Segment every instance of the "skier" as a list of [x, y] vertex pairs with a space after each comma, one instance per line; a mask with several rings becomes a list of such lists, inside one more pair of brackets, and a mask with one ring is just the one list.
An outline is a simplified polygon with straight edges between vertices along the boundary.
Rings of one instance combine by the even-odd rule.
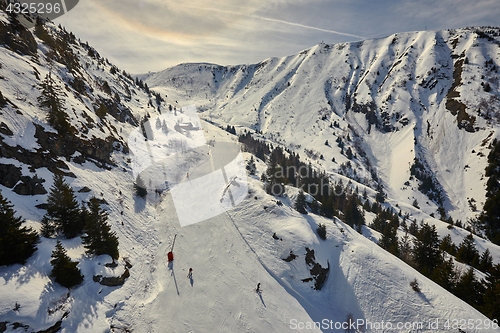
[[256, 292], [259, 293], [261, 292], [260, 287], [260, 283], [257, 284]]
[[192, 268], [189, 268], [189, 271], [187, 276], [188, 278], [192, 278], [192, 274], [193, 270]]

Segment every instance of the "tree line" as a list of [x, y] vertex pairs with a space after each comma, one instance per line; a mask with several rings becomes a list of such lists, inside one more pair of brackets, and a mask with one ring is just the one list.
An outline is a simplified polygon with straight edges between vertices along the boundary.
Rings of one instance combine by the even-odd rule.
[[[92, 197], [87, 204], [79, 204], [72, 188], [64, 180], [63, 175], [54, 175], [54, 181], [47, 198], [45, 206], [47, 212], [42, 219], [41, 235], [46, 238], [55, 237], [69, 239], [80, 236], [87, 255], [110, 255], [113, 260], [118, 259], [119, 255], [118, 247], [120, 242], [108, 223], [108, 213], [102, 208], [99, 199]], [[0, 192], [0, 265], [25, 264], [26, 260], [34, 254], [41, 236], [31, 228], [24, 226], [25, 220], [17, 216], [13, 206]], [[61, 242], [58, 240], [52, 255], [51, 263], [53, 268], [51, 274], [57, 283], [69, 288], [82, 282], [83, 278], [80, 271], [77, 267], [78, 262], [73, 262], [69, 257]]]
[[[267, 170], [260, 176], [266, 192], [279, 197], [285, 193], [285, 185], [299, 187], [299, 192], [293, 208], [305, 215], [309, 211], [330, 218], [335, 216], [360, 232], [365, 222], [364, 211], [374, 212], [376, 216], [370, 227], [381, 233], [379, 245], [392, 254], [400, 258], [426, 276], [450, 292], [468, 303], [490, 318], [500, 318], [500, 264], [494, 265], [489, 249], [480, 254], [476, 249], [472, 232], [457, 246], [453, 243], [449, 234], [440, 240], [435, 226], [422, 222], [418, 224], [416, 220], [411, 220], [408, 214], [396, 213], [390, 208], [384, 209], [381, 203], [385, 202], [385, 194], [381, 185], [377, 189], [376, 201], [372, 203], [368, 200], [366, 190], [360, 195], [357, 188], [353, 190], [350, 183], [344, 186], [343, 182], [331, 183], [325, 173], [314, 170], [311, 164], [306, 164], [301, 161], [299, 155], [279, 147], [274, 147], [252, 137], [248, 132], [239, 136], [239, 141], [244, 144], [244, 149], [254, 154], [267, 163]], [[480, 218], [491, 220], [487, 223], [486, 231], [488, 235], [495, 235], [495, 231], [500, 229], [497, 225], [500, 215], [496, 210], [500, 207], [500, 181], [500, 145], [495, 141], [495, 148], [489, 156], [490, 165], [486, 172], [493, 181], [488, 182], [488, 193], [484, 211]], [[255, 162], [253, 157], [247, 162], [247, 169], [251, 174], [255, 174]], [[455, 264], [453, 259], [470, 266], [464, 272]], [[321, 238], [326, 239], [325, 225], [322, 225], [317, 231]], [[486, 279], [479, 279], [473, 268], [485, 273]], [[313, 196], [312, 202], [307, 202], [304, 190]], [[401, 228], [406, 234], [400, 239], [397, 233]]]
[[[365, 218], [359, 207], [361, 203], [356, 189], [352, 191], [352, 182], [344, 185], [342, 180], [332, 183], [326, 173], [316, 170], [311, 163], [305, 164], [300, 158], [299, 154], [280, 147], [273, 147], [260, 140], [254, 139], [249, 132], [239, 136], [239, 142], [243, 143], [245, 150], [250, 152], [267, 163], [267, 170], [260, 176], [266, 191], [270, 195], [280, 196], [285, 193], [285, 185], [289, 185], [300, 189], [295, 208], [302, 213], [307, 213], [307, 209], [316, 214], [329, 218], [336, 216], [359, 232], [365, 223]], [[303, 192], [309, 193], [313, 198], [312, 202], [307, 202]], [[254, 169], [249, 160], [247, 170]]]

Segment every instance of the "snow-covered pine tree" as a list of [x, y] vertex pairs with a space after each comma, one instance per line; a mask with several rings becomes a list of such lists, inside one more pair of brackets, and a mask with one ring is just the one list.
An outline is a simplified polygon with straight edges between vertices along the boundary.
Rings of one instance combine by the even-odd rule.
[[82, 237], [82, 243], [86, 249], [86, 253], [92, 255], [96, 255], [109, 254], [114, 260], [119, 258], [118, 244], [119, 246], [118, 238], [115, 233], [111, 231], [111, 226], [107, 223], [108, 217], [107, 212], [102, 209], [97, 198], [94, 197], [90, 199], [88, 206], [88, 210], [86, 214], [86, 218], [85, 233]]
[[320, 223], [317, 228], [316, 231], [318, 235], [322, 240], [326, 240], [327, 236], [326, 235], [326, 225], [321, 223]]
[[307, 214], [306, 205], [306, 197], [303, 191], [304, 190], [300, 190], [297, 197], [294, 207], [299, 213], [303, 214]]
[[169, 132], [169, 130], [165, 120], [163, 120], [163, 122], [161, 126], [161, 128], [164, 134], [168, 134]]
[[67, 254], [66, 249], [62, 245], [60, 241], [57, 241], [56, 247], [52, 253], [51, 258], [51, 264], [53, 268], [51, 272], [51, 276], [55, 278], [55, 282], [56, 282], [65, 287], [70, 288], [79, 284], [83, 281], [83, 276], [79, 268], [77, 268], [78, 262], [73, 262]]
[[256, 173], [256, 168], [255, 161], [252, 154], [250, 160], [248, 160], [246, 167], [246, 169], [249, 173], [249, 175], [255, 175]]
[[20, 217], [15, 216], [16, 212], [14, 211], [13, 206], [0, 192], [0, 265], [9, 265], [17, 263], [23, 264], [37, 249], [36, 245], [39, 239], [38, 234], [30, 228], [22, 226], [25, 221]]

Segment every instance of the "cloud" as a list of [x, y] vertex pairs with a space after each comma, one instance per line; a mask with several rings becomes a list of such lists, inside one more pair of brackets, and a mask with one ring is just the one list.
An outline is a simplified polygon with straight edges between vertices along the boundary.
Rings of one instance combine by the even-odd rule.
[[467, 25], [489, 24], [494, 25], [498, 25], [498, 19], [500, 15], [500, 8], [498, 0], [481, 0], [477, 1], [463, 0], [447, 0], [433, 1], [427, 0], [413, 1], [408, 0], [399, 2], [395, 8], [395, 12], [401, 19], [411, 19], [412, 23], [423, 22], [427, 25], [432, 25], [439, 29], [463, 27]]
[[122, 68], [134, 73], [154, 71], [183, 62], [211, 62], [226, 64], [257, 62], [272, 56], [282, 56], [296, 53], [321, 41], [332, 43], [358, 40], [364, 37], [378, 37], [398, 32], [416, 30], [456, 28], [461, 26], [498, 24], [500, 9], [497, 0], [442, 0], [438, 1], [424, 0], [275, 0], [187, 0], [182, 2], [166, 0], [82, 0], [72, 11], [56, 20], [84, 40], [88, 40], [100, 53]]
[[224, 9], [217, 8], [203, 7], [198, 7], [190, 6], [188, 7], [209, 11], [226, 14], [237, 16], [243, 16], [248, 18], [257, 19], [265, 21], [288, 25], [301, 28], [315, 30], [328, 33], [346, 36], [357, 38], [362, 38], [364, 37], [344, 32], [321, 28], [320, 27], [292, 22], [280, 19], [276, 19], [253, 14], [244, 13], [236, 12]]

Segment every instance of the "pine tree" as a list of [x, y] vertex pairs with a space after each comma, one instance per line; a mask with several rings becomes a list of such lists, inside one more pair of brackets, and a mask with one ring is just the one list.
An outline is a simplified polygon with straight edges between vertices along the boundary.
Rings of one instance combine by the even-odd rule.
[[497, 264], [493, 267], [492, 267], [484, 282], [486, 288], [483, 299], [484, 303], [482, 307], [480, 308], [481, 312], [487, 316], [491, 319], [499, 319], [500, 317], [500, 264]]
[[79, 235], [83, 230], [83, 226], [80, 215], [80, 209], [73, 190], [64, 180], [63, 175], [54, 175], [54, 183], [50, 190], [47, 200], [47, 212], [42, 220], [43, 228], [43, 234], [46, 236], [50, 236], [50, 231], [53, 230], [57, 232], [61, 232], [67, 238], [73, 238]]
[[399, 242], [399, 257], [405, 262], [409, 264], [413, 263], [412, 262], [411, 249], [411, 245], [410, 238], [407, 232], [401, 239]]
[[161, 128], [164, 134], [168, 134], [169, 132], [169, 130], [165, 120], [163, 120], [163, 122], [161, 126]]
[[43, 19], [41, 17], [37, 17], [36, 20], [35, 30], [34, 31], [36, 36], [46, 43], [45, 44], [51, 47], [52, 49], [55, 45], [55, 41], [45, 28], [44, 25]]
[[68, 116], [64, 110], [64, 103], [60, 96], [62, 95], [62, 91], [55, 83], [51, 76], [51, 73], [48, 73], [40, 86], [41, 88], [41, 94], [38, 98], [39, 105], [48, 111], [47, 120], [51, 126], [52, 126], [62, 135], [67, 133], [71, 133], [71, 127]]
[[86, 249], [86, 253], [92, 255], [96, 255], [109, 254], [114, 260], [119, 258], [118, 245], [119, 245], [118, 238], [115, 233], [111, 231], [111, 226], [107, 223], [108, 215], [100, 206], [100, 204], [97, 198], [94, 197], [90, 199], [88, 206], [88, 212], [86, 213], [86, 217], [85, 233], [82, 237], [82, 242]]
[[345, 152], [346, 156], [348, 159], [352, 159], [353, 158], [353, 154], [351, 149], [349, 146]]
[[320, 212], [320, 206], [318, 200], [314, 199], [313, 199], [309, 206], [310, 209], [313, 214], [319, 214]]
[[493, 267], [493, 259], [490, 252], [488, 248], [481, 254], [481, 255], [479, 259], [479, 264], [477, 268], [483, 272], [489, 272]]
[[397, 226], [395, 226], [391, 223], [386, 223], [386, 224], [382, 230], [382, 235], [379, 241], [378, 242], [379, 245], [387, 251], [394, 255], [399, 256], [399, 243], [397, 235]]
[[454, 266], [453, 260], [451, 257], [446, 261], [443, 256], [441, 260], [441, 264], [436, 267], [433, 272], [431, 278], [433, 281], [437, 283], [444, 288], [449, 291], [453, 291], [454, 290], [457, 277], [456, 272]]
[[418, 199], [414, 199], [413, 203], [412, 204], [415, 208], [420, 209], [419, 204], [417, 200]]
[[48, 238], [53, 237], [56, 233], [56, 227], [52, 220], [46, 214], [41, 220], [41, 226], [42, 224], [41, 231], [41, 235], [44, 237]]
[[320, 223], [317, 228], [316, 231], [318, 235], [322, 240], [326, 240], [327, 237], [326, 232], [326, 225], [321, 223]]
[[344, 210], [344, 219], [347, 224], [352, 227], [359, 232], [361, 232], [362, 226], [366, 223], [364, 217], [358, 206], [357, 199], [353, 196], [348, 197], [347, 205]]
[[306, 205], [306, 197], [303, 191], [304, 190], [300, 190], [297, 196], [297, 198], [294, 207], [299, 213], [303, 214], [307, 214]]
[[376, 201], [380, 203], [384, 203], [385, 201], [386, 195], [383, 190], [383, 188], [380, 184], [377, 188], [376, 198], [375, 196]]
[[284, 193], [285, 190], [283, 182], [284, 182], [281, 166], [278, 165], [276, 155], [273, 151], [269, 160], [269, 165], [267, 169], [265, 174], [262, 175], [262, 179], [265, 183], [266, 192], [271, 195], [280, 196]]
[[408, 229], [409, 233], [415, 236], [418, 233], [419, 229], [418, 225], [416, 221], [416, 219], [412, 220]]
[[420, 272], [427, 276], [430, 276], [441, 260], [441, 257], [439, 249], [439, 239], [435, 225], [430, 225], [425, 222], [415, 235], [413, 251], [413, 259]]
[[441, 240], [440, 244], [439, 249], [448, 253], [451, 255], [455, 256], [456, 254], [456, 247], [451, 238], [450, 234], [448, 234]]
[[474, 239], [472, 233], [468, 234], [459, 245], [457, 250], [456, 257], [457, 260], [473, 266], [477, 266], [479, 262], [479, 254], [475, 246]]
[[481, 283], [477, 280], [472, 267], [470, 267], [468, 271], [461, 276], [458, 281], [454, 291], [454, 294], [469, 304], [475, 307], [482, 305], [483, 300], [484, 288]]
[[0, 266], [5, 265], [9, 265], [17, 263], [24, 264], [25, 262], [37, 249], [36, 245], [39, 240], [38, 234], [30, 228], [21, 225], [26, 221], [20, 217], [15, 216], [16, 212], [14, 211], [13, 206], [0, 192]]
[[54, 277], [56, 282], [65, 287], [70, 288], [79, 284], [83, 281], [83, 277], [81, 273], [79, 268], [77, 268], [78, 262], [73, 262], [69, 257], [66, 250], [62, 245], [60, 241], [57, 242], [55, 249], [52, 253], [51, 258], [51, 264], [53, 268], [51, 273], [51, 277]]
[[147, 191], [146, 186], [141, 176], [139, 175], [138, 175], [134, 184], [134, 190], [136, 195], [142, 198], [144, 198], [146, 197], [148, 192]]
[[255, 161], [252, 155], [249, 161], [247, 162], [246, 169], [249, 173], [249, 175], [255, 175], [256, 173], [256, 168]]

